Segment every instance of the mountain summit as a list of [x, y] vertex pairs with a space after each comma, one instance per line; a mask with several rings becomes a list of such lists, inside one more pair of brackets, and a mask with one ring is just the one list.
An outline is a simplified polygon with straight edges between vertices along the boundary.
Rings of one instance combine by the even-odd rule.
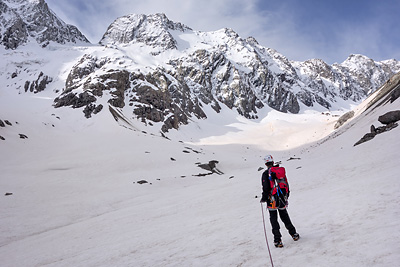
[[202, 32], [193, 30], [187, 26], [169, 20], [165, 14], [141, 15], [133, 14], [116, 19], [110, 26], [99, 43], [105, 47], [102, 53], [86, 54], [70, 71], [63, 94], [55, 100], [55, 107], [68, 106], [84, 109], [84, 113], [88, 117], [102, 108], [98, 100], [106, 92], [111, 92], [108, 102], [112, 107], [122, 109], [130, 119], [139, 119], [146, 123], [162, 123], [162, 130], [167, 131], [172, 128], [178, 128], [180, 124], [186, 124], [192, 116], [199, 118], [207, 117], [203, 105], [209, 105], [218, 113], [221, 109], [221, 104], [233, 109], [246, 118], [257, 118], [258, 110], [266, 106], [283, 112], [298, 113], [308, 109], [326, 110], [343, 108], [343, 103], [358, 103], [370, 93], [378, 88], [395, 73], [400, 70], [400, 63], [395, 60], [378, 62], [361, 55], [351, 55], [344, 63], [329, 65], [318, 58], [302, 62], [291, 61], [274, 49], [263, 47], [252, 37], [244, 39], [231, 29], [223, 29], [211, 32]]
[[30, 39], [34, 39], [39, 45], [46, 46], [51, 41], [62, 44], [71, 42], [72, 43], [89, 43], [85, 36], [74, 26], [65, 23], [50, 10], [44, 0], [0, 0], [0, 43], [7, 49], [15, 49], [21, 45], [27, 43]]
[[[252, 37], [243, 38], [232, 29], [226, 28], [209, 32], [196, 31], [181, 23], [172, 21], [164, 14], [133, 14], [117, 18], [108, 28], [97, 46], [90, 45], [76, 27], [66, 24], [51, 11], [43, 0], [0, 0], [0, 40], [6, 51], [3, 74], [7, 75], [6, 84], [26, 92], [39, 93], [50, 88], [57, 93], [53, 103], [55, 108], [70, 107], [83, 111], [85, 117], [90, 118], [101, 112], [110, 111], [116, 119], [125, 121], [131, 125], [138, 120], [158, 131], [166, 132], [196, 119], [204, 119], [214, 112], [218, 113], [226, 107], [249, 119], [257, 119], [261, 110], [275, 109], [282, 112], [295, 114], [311, 110], [325, 111], [350, 108], [378, 89], [383, 83], [400, 70], [400, 64], [396, 59], [378, 62], [362, 55], [351, 55], [344, 63], [330, 65], [319, 59], [311, 59], [304, 62], [291, 61], [274, 49], [263, 47]], [[39, 52], [26, 49], [16, 61], [17, 48], [26, 43], [37, 43], [46, 48]], [[66, 43], [80, 44], [69, 50], [59, 44]], [[23, 68], [29, 60], [29, 69]]]
[[177, 42], [169, 31], [174, 30], [184, 32], [192, 29], [180, 23], [174, 23], [167, 18], [165, 14], [143, 15], [132, 14], [118, 18], [110, 25], [100, 42], [103, 45], [119, 43], [122, 44], [136, 43], [137, 42], [145, 44], [149, 46], [159, 46], [165, 49], [164, 50], [177, 48]]

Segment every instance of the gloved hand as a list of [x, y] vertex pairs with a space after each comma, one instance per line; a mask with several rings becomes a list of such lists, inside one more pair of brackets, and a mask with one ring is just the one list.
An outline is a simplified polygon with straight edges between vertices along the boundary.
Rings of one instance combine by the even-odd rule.
[[263, 193], [261, 198], [260, 203], [267, 202], [267, 198]]

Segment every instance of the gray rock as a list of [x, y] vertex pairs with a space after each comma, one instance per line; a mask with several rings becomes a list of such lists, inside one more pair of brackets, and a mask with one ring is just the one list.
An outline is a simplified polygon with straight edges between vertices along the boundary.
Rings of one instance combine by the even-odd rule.
[[199, 167], [206, 170], [210, 171], [212, 173], [216, 173], [220, 175], [224, 173], [222, 172], [216, 168], [216, 166], [219, 162], [216, 160], [212, 160], [210, 161], [206, 164], [198, 164], [198, 168]]
[[374, 127], [375, 132], [371, 132], [366, 134], [358, 141], [353, 145], [355, 146], [365, 142], [372, 140], [376, 135], [389, 131], [397, 127], [399, 125], [396, 123], [392, 122], [392, 123], [376, 128]]
[[96, 114], [100, 112], [102, 110], [103, 106], [103, 105], [99, 104], [101, 105], [96, 106], [96, 105], [91, 103], [91, 104], [86, 105], [85, 109], [84, 107], [83, 113], [84, 113], [86, 118], [89, 118], [93, 115], [91, 114]]
[[400, 96], [400, 85], [398, 85], [392, 92], [390, 98], [390, 102], [392, 103], [397, 100]]
[[366, 134], [358, 141], [353, 145], [356, 146], [360, 144], [368, 141], [373, 139], [376, 135], [376, 133], [368, 133]]
[[80, 108], [89, 105], [97, 100], [94, 96], [89, 93], [89, 92], [86, 91], [78, 95], [74, 93], [69, 93], [56, 98], [54, 101], [54, 107], [57, 108], [64, 106], [72, 106], [72, 108]]
[[46, 89], [47, 84], [51, 83], [53, 80], [52, 78], [48, 76], [43, 74], [43, 72], [40, 72], [37, 79], [35, 81], [29, 82], [31, 81], [26, 81], [24, 87], [26, 93], [29, 89], [29, 91], [34, 93], [38, 93]]
[[396, 122], [400, 120], [400, 110], [395, 110], [397, 111], [392, 111], [388, 112], [383, 115], [379, 116], [378, 121], [382, 123], [383, 124], [388, 124]]
[[19, 137], [22, 139], [28, 139], [28, 137], [24, 134], [19, 134]]

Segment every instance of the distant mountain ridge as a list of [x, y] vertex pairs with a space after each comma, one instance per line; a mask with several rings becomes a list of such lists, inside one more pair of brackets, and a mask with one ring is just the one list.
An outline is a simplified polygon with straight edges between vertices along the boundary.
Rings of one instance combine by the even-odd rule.
[[[118, 18], [108, 27], [97, 48], [88, 50], [71, 68], [65, 82], [65, 87], [56, 90], [60, 94], [54, 100], [55, 108], [70, 107], [82, 110], [87, 118], [108, 109], [102, 109], [104, 104], [110, 105], [110, 111], [117, 109], [128, 120], [140, 120], [147, 125], [157, 124], [163, 132], [179, 128], [179, 124], [188, 124], [191, 118], [206, 118], [205, 106], [209, 105], [216, 113], [220, 112], [222, 104], [236, 111], [242, 116], [252, 119], [258, 118], [258, 110], [268, 107], [284, 112], [296, 114], [308, 109], [323, 111], [348, 107], [365, 99], [368, 94], [378, 89], [383, 83], [400, 70], [400, 62], [394, 59], [377, 62], [363, 55], [351, 55], [343, 63], [330, 65], [319, 59], [313, 59], [302, 62], [291, 61], [274, 49], [261, 46], [254, 37], [242, 38], [234, 31], [227, 28], [211, 32], [196, 31], [185, 25], [169, 20], [165, 14], [132, 14]], [[1, 42], [6, 49], [16, 49], [31, 38], [44, 47], [51, 41], [62, 44], [69, 42], [88, 42], [76, 27], [64, 23], [49, 9], [43, 0], [0, 0], [1, 24]], [[25, 91], [38, 92], [45, 90], [46, 86], [53, 81], [51, 76], [38, 70], [36, 80], [25, 82]]]

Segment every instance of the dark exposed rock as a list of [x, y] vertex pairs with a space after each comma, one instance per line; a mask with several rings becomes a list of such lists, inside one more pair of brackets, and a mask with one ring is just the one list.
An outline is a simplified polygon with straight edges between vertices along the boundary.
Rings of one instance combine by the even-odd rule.
[[125, 106], [124, 97], [125, 91], [130, 88], [130, 76], [129, 72], [124, 70], [122, 71], [116, 71], [110, 70], [109, 73], [100, 76], [101, 81], [105, 86], [104, 90], [109, 90], [113, 98], [108, 101], [112, 106], [122, 108]]
[[[353, 145], [355, 146], [368, 141], [372, 139], [377, 135], [391, 130], [397, 127], [398, 125], [399, 124], [393, 122], [391, 123], [377, 128], [373, 127], [374, 131], [366, 134], [358, 141]], [[372, 126], [373, 126], [372, 124], [371, 128], [372, 130]]]
[[[0, 120], [0, 127], [6, 127], [6, 125], [11, 126], [12, 126], [12, 123], [10, 121], [6, 120], [2, 121], [4, 120]], [[1, 136], [0, 137], [1, 140], [5, 140], [5, 138]]]
[[78, 108], [86, 106], [96, 101], [98, 99], [92, 95], [88, 93], [90, 92], [85, 91], [77, 96], [75, 93], [69, 93], [60, 97], [58, 97], [54, 100], [55, 104], [54, 107], [57, 108], [64, 106], [72, 106], [72, 108]]
[[273, 94], [270, 95], [268, 101], [268, 105], [273, 108], [280, 111], [287, 113], [288, 112], [296, 114], [300, 111], [300, 107], [296, 97], [293, 93], [282, 88], [278, 89], [280, 90], [274, 90]]
[[134, 101], [139, 103], [134, 106], [133, 113], [144, 122], [148, 120], [155, 122], [164, 122], [161, 131], [166, 132], [170, 129], [177, 129], [180, 124], [187, 124], [189, 118], [192, 114], [199, 118], [205, 118], [206, 116], [201, 108], [198, 100], [191, 97], [190, 90], [186, 84], [174, 84], [170, 77], [160, 71], [157, 71], [153, 73], [145, 76], [140, 74], [132, 74], [131, 78], [133, 86], [131, 92], [135, 94], [128, 100], [133, 102]]
[[383, 124], [388, 124], [399, 121], [400, 119], [400, 110], [395, 110], [397, 111], [392, 111], [388, 112], [383, 115], [379, 116], [378, 121], [382, 123]]
[[97, 106], [94, 104], [88, 104], [84, 109], [83, 111], [85, 115], [86, 118], [89, 118], [93, 115], [91, 114], [96, 114], [100, 112], [102, 110], [103, 106], [102, 104], [101, 106], [101, 104]]
[[48, 76], [43, 74], [43, 72], [40, 72], [37, 79], [35, 81], [29, 82], [31, 81], [26, 81], [24, 87], [26, 93], [29, 89], [30, 92], [37, 93], [42, 91], [46, 88], [47, 84], [51, 83], [53, 80], [52, 78]]
[[192, 176], [198, 177], [202, 177], [210, 175], [214, 174], [212, 173], [214, 172], [210, 172], [208, 173], [200, 173], [196, 175], [194, 175]]
[[391, 103], [392, 103], [397, 100], [400, 96], [400, 85], [398, 85], [392, 92], [390, 98]]
[[0, 136], [0, 140], [4, 140], [6, 139], [2, 136]]
[[376, 133], [368, 133], [366, 134], [358, 141], [353, 145], [355, 146], [368, 141], [372, 139], [376, 136]]
[[376, 128], [376, 133], [378, 134], [389, 131], [397, 127], [399, 125], [396, 123], [392, 123]]
[[211, 171], [211, 173], [216, 173], [220, 175], [224, 173], [222, 172], [216, 168], [216, 166], [219, 162], [215, 160], [212, 160], [210, 161], [206, 164], [198, 164], [198, 168], [199, 167], [206, 170]]
[[22, 139], [28, 139], [28, 137], [24, 134], [19, 134], [19, 137]]
[[195, 153], [199, 154], [202, 152], [197, 150], [196, 150], [190, 147], [185, 147], [185, 148], [190, 150]]

